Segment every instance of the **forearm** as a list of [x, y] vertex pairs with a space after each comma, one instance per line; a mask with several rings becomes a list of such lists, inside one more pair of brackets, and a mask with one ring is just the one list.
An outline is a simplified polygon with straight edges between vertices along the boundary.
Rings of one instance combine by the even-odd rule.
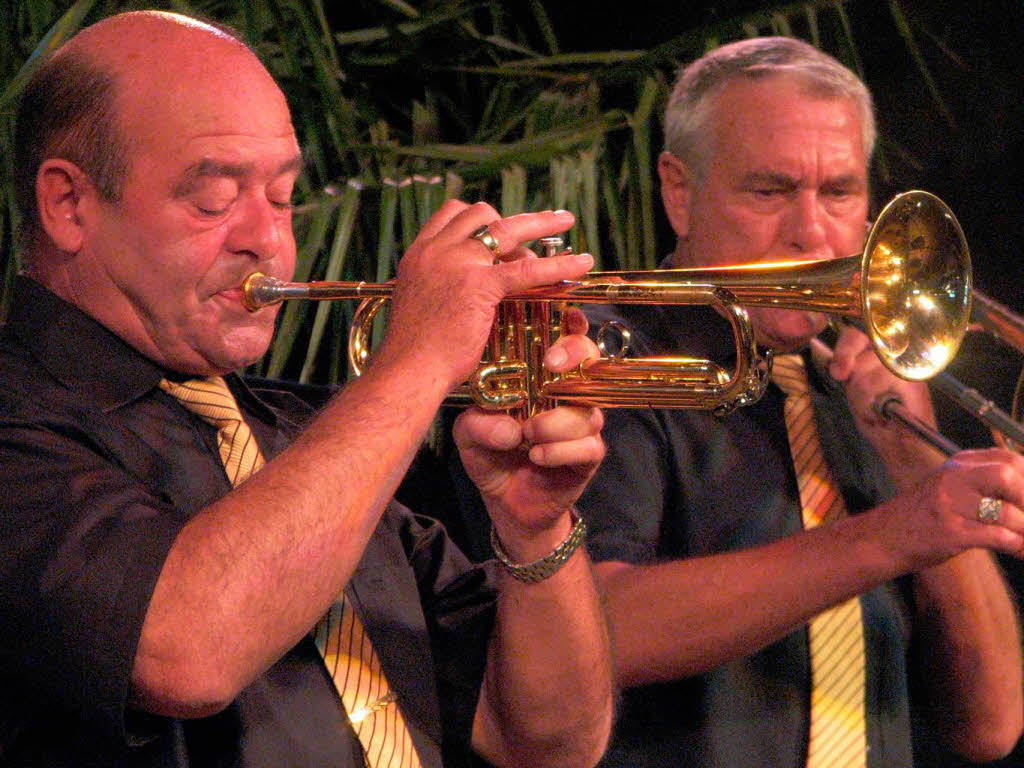
[[182, 529], [167, 557], [146, 616], [133, 674], [136, 698], [142, 706], [175, 714], [201, 714], [222, 705], [309, 631], [350, 577], [367, 541], [428, 426], [440, 397], [420, 375], [411, 378], [400, 371], [372, 368], [365, 377], [352, 382], [324, 410], [297, 441], [244, 484], [199, 514]]
[[1020, 736], [1024, 711], [1020, 630], [1014, 603], [992, 555], [982, 550], [970, 550], [943, 563], [914, 575], [914, 586], [917, 609], [916, 626], [918, 651], [915, 658], [939, 732], [944, 734], [953, 748], [974, 761], [992, 760], [1008, 752]]
[[612, 720], [612, 685], [605, 623], [589, 561], [581, 548], [554, 574], [540, 583], [524, 584], [503, 571], [500, 576], [496, 628], [490, 644], [484, 682], [474, 724], [473, 745], [487, 759], [500, 766], [593, 766], [603, 753]]
[[852, 517], [830, 527], [810, 530], [753, 549], [644, 566], [632, 566], [621, 563], [600, 563], [596, 568], [605, 598], [618, 684], [626, 687], [693, 676], [752, 654], [795, 630], [826, 608], [869, 590], [901, 573], [902, 567], [879, 542], [873, 532], [875, 511]]

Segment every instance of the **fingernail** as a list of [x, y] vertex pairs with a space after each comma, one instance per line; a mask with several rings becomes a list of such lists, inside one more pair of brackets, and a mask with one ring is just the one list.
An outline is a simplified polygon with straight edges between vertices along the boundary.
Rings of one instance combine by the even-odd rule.
[[569, 213], [569, 211], [565, 209], [558, 209], [553, 212], [556, 214], [564, 214]]
[[545, 366], [549, 368], [558, 367], [562, 366], [568, 360], [568, 355], [566, 351], [559, 347], [554, 347], [547, 352], [544, 359]]

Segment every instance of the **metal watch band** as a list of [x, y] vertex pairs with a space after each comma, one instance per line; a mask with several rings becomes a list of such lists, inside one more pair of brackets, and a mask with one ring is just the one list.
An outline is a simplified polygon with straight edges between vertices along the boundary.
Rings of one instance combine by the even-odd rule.
[[576, 518], [570, 534], [548, 556], [526, 564], [518, 564], [511, 560], [500, 541], [492, 524], [490, 532], [490, 544], [497, 558], [515, 579], [528, 583], [537, 583], [549, 577], [559, 570], [584, 541], [586, 536], [586, 523], [573, 509], [572, 515]]

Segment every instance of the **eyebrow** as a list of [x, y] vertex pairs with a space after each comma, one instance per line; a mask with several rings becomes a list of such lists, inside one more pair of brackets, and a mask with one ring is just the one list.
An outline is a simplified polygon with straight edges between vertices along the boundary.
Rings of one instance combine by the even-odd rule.
[[745, 186], [753, 186], [763, 184], [768, 184], [782, 186], [797, 186], [797, 181], [793, 178], [785, 174], [767, 171], [753, 171], [743, 175], [741, 183]]
[[[185, 169], [179, 181], [174, 185], [173, 192], [175, 197], [185, 196], [194, 190], [197, 182], [204, 178], [218, 178], [241, 179], [251, 173], [254, 167], [252, 163], [234, 163], [218, 161], [210, 158], [204, 158]], [[297, 154], [279, 165], [272, 174], [273, 178], [293, 172], [300, 173], [304, 164], [301, 154]]]
[[[768, 171], [754, 171], [744, 175], [741, 183], [745, 186], [751, 186], [761, 184], [767, 184], [788, 187], [800, 186], [798, 180], [786, 174]], [[825, 179], [823, 185], [840, 187], [859, 186], [863, 185], [863, 179], [855, 173], [848, 173]]]

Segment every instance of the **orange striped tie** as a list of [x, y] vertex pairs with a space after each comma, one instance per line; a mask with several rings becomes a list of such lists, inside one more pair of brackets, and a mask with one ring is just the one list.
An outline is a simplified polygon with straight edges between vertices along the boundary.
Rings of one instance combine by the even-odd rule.
[[[809, 637], [812, 681], [810, 727], [807, 768], [862, 768], [866, 765], [865, 676], [864, 635], [860, 600], [853, 598], [814, 617], [809, 624]], [[829, 523], [847, 514], [844, 502], [823, 455], [817, 435], [804, 360], [799, 355], [781, 355], [774, 359], [772, 379], [786, 395], [784, 414], [800, 496], [804, 529]]]
[[[420, 768], [420, 762], [407, 728], [382, 671], [379, 660], [360, 621], [348, 604], [343, 593], [315, 628], [315, 640], [363, 748], [366, 765], [370, 768]], [[162, 380], [159, 387], [174, 397], [188, 410], [218, 429], [218, 453], [233, 487], [239, 485], [265, 464], [265, 460], [224, 379], [218, 376], [179, 383]]]

